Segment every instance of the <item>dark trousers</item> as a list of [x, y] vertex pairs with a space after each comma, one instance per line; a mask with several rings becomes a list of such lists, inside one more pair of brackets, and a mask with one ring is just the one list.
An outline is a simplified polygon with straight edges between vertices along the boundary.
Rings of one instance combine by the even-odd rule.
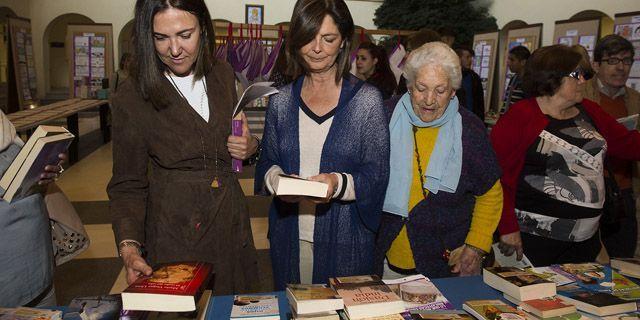
[[624, 215], [620, 220], [613, 224], [601, 225], [600, 229], [602, 236], [602, 241], [610, 257], [633, 257], [636, 249], [638, 233], [635, 202], [633, 192], [633, 190], [629, 188], [620, 191], [624, 201], [624, 205], [626, 210]]
[[534, 266], [547, 266], [553, 264], [591, 262], [595, 260], [601, 249], [599, 233], [597, 233], [589, 239], [581, 242], [574, 242], [557, 240], [534, 235], [522, 232], [521, 235], [524, 253], [529, 259]]

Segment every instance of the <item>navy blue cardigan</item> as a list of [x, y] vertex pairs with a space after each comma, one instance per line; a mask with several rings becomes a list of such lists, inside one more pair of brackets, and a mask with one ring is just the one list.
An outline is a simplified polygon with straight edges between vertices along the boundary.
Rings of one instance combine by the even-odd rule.
[[[480, 121], [476, 115], [464, 107], [460, 107], [459, 112], [462, 118], [462, 132], [463, 158], [460, 181], [456, 193], [439, 192], [435, 194], [430, 193], [425, 200], [420, 201], [410, 212], [408, 220], [404, 220], [399, 216], [383, 212], [376, 246], [375, 273], [382, 274], [384, 260], [387, 252], [405, 223], [407, 227], [407, 233], [415, 262], [417, 272], [431, 278], [449, 277], [453, 275], [449, 272], [449, 267], [441, 255], [445, 249], [440, 242], [440, 237], [448, 249], [452, 250], [463, 245], [469, 230], [476, 197], [485, 194], [499, 179], [501, 172], [495, 153], [488, 138], [484, 124]], [[385, 102], [386, 112], [389, 120], [398, 97]]]
[[[320, 173], [341, 172], [353, 175], [356, 201], [335, 201], [317, 206], [314, 233], [313, 283], [326, 283], [330, 277], [373, 273], [373, 259], [375, 243], [375, 233], [378, 229], [382, 205], [388, 181], [389, 169], [389, 131], [380, 93], [372, 86], [352, 76], [343, 79], [341, 93], [332, 124], [322, 150]], [[280, 93], [271, 97], [267, 111], [261, 158], [256, 168], [255, 183], [256, 194], [266, 194], [264, 183], [265, 173], [274, 165], [279, 165], [286, 174], [298, 174], [300, 165], [299, 129], [300, 94], [303, 80], [302, 76], [291, 84], [280, 88]], [[275, 290], [283, 290], [287, 283], [299, 283], [299, 237], [297, 204], [285, 203], [274, 197], [269, 214], [269, 235]]]

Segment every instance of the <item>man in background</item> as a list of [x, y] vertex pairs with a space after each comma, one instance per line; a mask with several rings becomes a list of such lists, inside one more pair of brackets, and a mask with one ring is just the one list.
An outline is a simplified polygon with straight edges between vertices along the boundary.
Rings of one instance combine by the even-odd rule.
[[480, 76], [474, 71], [471, 68], [472, 61], [475, 54], [471, 48], [464, 46], [458, 46], [455, 50], [460, 58], [462, 73], [462, 79], [461, 88], [456, 91], [456, 95], [460, 101], [460, 105], [464, 106], [478, 116], [482, 120], [484, 121], [485, 112], [484, 99], [484, 93]]
[[500, 111], [501, 114], [507, 112], [511, 105], [512, 105], [526, 97], [522, 89], [522, 73], [523, 73], [525, 64], [531, 54], [529, 50], [523, 46], [516, 46], [509, 51], [507, 62], [507, 66], [513, 74], [510, 80], [504, 95], [503, 105]]
[[[595, 48], [592, 66], [596, 73], [595, 77], [587, 82], [585, 88], [585, 98], [597, 102], [605, 112], [615, 118], [621, 118], [640, 113], [640, 93], [626, 85], [634, 60], [634, 48], [631, 42], [618, 35], [609, 35], [599, 40]], [[603, 243], [610, 257], [633, 257], [636, 250], [638, 231], [636, 213], [637, 212], [634, 194], [634, 185], [637, 195], [639, 183], [638, 167], [637, 163], [608, 156], [607, 161], [609, 167], [613, 172], [624, 203], [624, 212], [618, 212], [617, 217], [606, 217], [601, 220], [601, 234]]]

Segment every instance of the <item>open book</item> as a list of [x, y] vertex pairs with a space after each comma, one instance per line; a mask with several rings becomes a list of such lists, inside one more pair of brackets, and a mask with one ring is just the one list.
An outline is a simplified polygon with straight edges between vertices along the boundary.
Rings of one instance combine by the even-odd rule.
[[34, 132], [7, 169], [0, 180], [0, 194], [4, 200], [9, 202], [15, 199], [23, 198], [36, 192], [36, 187], [42, 173], [46, 165], [55, 165], [59, 162], [58, 155], [65, 152], [75, 136], [69, 132], [64, 127], [52, 126], [44, 126], [40, 125]]

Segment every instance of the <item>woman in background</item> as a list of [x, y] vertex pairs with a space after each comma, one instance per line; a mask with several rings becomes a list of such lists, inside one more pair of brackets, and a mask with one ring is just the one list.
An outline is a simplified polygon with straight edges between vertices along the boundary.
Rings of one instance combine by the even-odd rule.
[[388, 56], [384, 48], [369, 42], [364, 42], [360, 44], [357, 52], [356, 61], [357, 72], [356, 76], [361, 79], [366, 81], [379, 89], [382, 94], [384, 100], [389, 99], [393, 94], [397, 85], [395, 77], [389, 65]]

